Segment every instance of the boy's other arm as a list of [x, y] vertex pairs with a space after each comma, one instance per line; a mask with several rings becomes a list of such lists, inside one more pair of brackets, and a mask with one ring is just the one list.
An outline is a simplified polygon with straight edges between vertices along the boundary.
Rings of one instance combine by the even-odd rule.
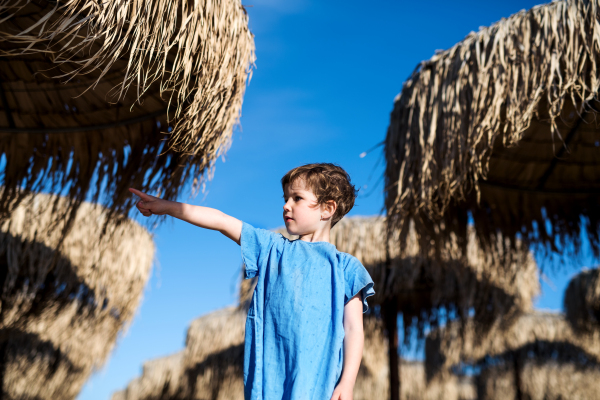
[[138, 190], [130, 188], [130, 191], [142, 199], [135, 205], [144, 216], [148, 217], [153, 214], [158, 215], [169, 215], [187, 222], [199, 227], [218, 231], [234, 241], [239, 245], [242, 227], [242, 221], [228, 215], [216, 209], [165, 200], [152, 196], [146, 194]]
[[362, 358], [363, 347], [364, 343], [363, 320], [363, 306], [361, 293], [357, 293], [345, 306], [343, 320], [345, 334], [344, 343], [344, 362], [342, 375], [340, 381], [333, 394], [330, 400], [352, 400], [353, 396], [353, 390]]

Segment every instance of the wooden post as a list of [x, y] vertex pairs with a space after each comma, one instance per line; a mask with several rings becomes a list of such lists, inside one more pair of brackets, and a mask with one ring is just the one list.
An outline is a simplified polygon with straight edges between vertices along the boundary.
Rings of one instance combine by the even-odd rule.
[[520, 353], [516, 351], [512, 353], [513, 363], [514, 374], [515, 386], [515, 400], [522, 400], [523, 398], [522, 386], [521, 377], [521, 363], [519, 359]]
[[399, 365], [398, 342], [398, 327], [397, 323], [398, 311], [398, 300], [394, 297], [382, 305], [382, 314], [388, 339], [388, 354], [390, 377], [389, 376], [390, 392], [390, 400], [400, 400], [400, 376]]

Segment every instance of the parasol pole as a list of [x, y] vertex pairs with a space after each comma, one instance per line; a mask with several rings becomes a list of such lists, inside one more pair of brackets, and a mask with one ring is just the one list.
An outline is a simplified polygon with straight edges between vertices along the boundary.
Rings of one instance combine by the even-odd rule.
[[398, 299], [394, 296], [383, 305], [382, 306], [382, 311], [385, 328], [388, 338], [388, 355], [390, 376], [389, 380], [390, 386], [390, 400], [400, 400], [400, 375], [399, 364], [398, 341], [398, 327], [397, 323], [398, 309]]

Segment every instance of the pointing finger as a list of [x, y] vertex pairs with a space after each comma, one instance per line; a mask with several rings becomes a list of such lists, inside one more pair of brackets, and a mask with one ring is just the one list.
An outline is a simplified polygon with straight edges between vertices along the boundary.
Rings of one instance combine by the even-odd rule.
[[129, 188], [129, 191], [134, 194], [141, 198], [142, 200], [147, 201], [151, 201], [153, 198], [153, 196], [151, 196], [145, 193], [133, 188]]

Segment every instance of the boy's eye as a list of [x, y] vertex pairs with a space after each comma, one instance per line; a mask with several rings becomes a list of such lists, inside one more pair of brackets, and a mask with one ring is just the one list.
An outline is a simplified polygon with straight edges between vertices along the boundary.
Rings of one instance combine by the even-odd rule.
[[298, 201], [302, 199], [300, 196], [297, 196], [293, 199], [296, 201]]

